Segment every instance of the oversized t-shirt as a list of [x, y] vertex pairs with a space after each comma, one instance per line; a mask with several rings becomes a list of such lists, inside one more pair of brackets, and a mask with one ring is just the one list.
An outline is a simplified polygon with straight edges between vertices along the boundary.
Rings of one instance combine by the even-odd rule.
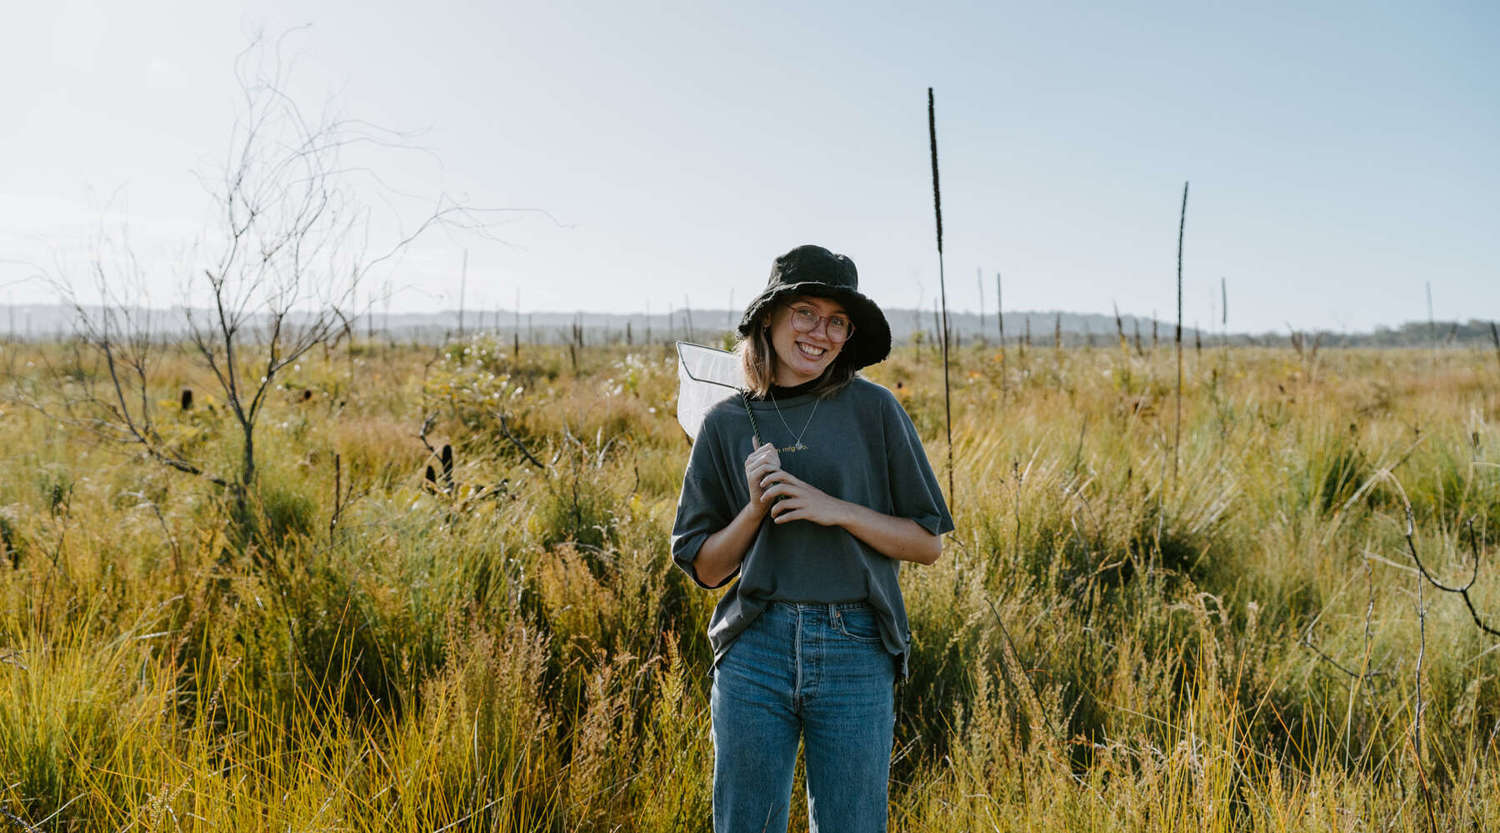
[[[891, 392], [877, 384], [858, 377], [828, 399], [805, 394], [782, 400], [748, 401], [763, 441], [777, 444], [782, 469], [832, 496], [865, 506], [883, 514], [913, 519], [935, 535], [954, 529], [944, 498], [910, 418]], [[823, 603], [866, 601], [878, 612], [885, 649], [901, 658], [904, 676], [911, 635], [898, 582], [899, 561], [885, 556], [844, 529], [800, 520], [775, 524], [767, 514], [737, 571], [738, 579], [719, 602], [709, 624], [716, 665], [735, 638], [774, 601]], [[706, 537], [726, 527], [750, 500], [744, 463], [754, 447], [751, 421], [742, 398], [733, 394], [710, 409], [697, 436], [685, 474], [670, 543], [675, 562], [701, 585], [693, 563]]]

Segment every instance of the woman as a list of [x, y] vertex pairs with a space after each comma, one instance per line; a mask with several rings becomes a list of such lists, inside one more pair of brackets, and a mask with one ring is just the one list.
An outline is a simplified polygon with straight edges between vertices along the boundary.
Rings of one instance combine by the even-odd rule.
[[897, 577], [900, 560], [931, 564], [940, 555], [940, 536], [954, 526], [911, 420], [889, 391], [854, 374], [889, 355], [891, 330], [878, 306], [859, 292], [856, 268], [849, 258], [807, 244], [776, 259], [766, 288], [747, 308], [737, 329], [750, 399], [728, 398], [709, 411], [694, 443], [670, 541], [676, 563], [705, 588], [720, 588], [738, 575], [715, 609], [708, 631], [715, 654], [711, 702], [714, 746], [714, 829], [719, 833], [786, 829], [797, 746], [803, 740], [812, 831], [885, 831], [895, 677], [905, 673], [910, 636]]

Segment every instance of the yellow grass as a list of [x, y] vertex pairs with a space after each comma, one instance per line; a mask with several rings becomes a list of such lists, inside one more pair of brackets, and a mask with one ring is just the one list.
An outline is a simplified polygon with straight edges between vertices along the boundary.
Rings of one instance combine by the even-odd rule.
[[[0, 447], [0, 827], [66, 830], [709, 830], [710, 777], [705, 628], [714, 600], [672, 567], [666, 541], [687, 447], [674, 418], [675, 367], [665, 347], [585, 348], [575, 376], [567, 351], [477, 339], [440, 350], [371, 344], [310, 355], [278, 387], [258, 430], [257, 556], [236, 550], [225, 494], [59, 416], [83, 391], [67, 345], [4, 345]], [[1425, 561], [1449, 584], [1468, 580], [1467, 522], [1473, 521], [1484, 557], [1471, 597], [1490, 625], [1499, 622], [1500, 370], [1490, 354], [1460, 351], [1323, 351], [1312, 361], [1278, 349], [1215, 349], [1188, 355], [1179, 477], [1172, 479], [1172, 357], [1111, 349], [1033, 350], [1002, 356], [991, 346], [954, 355], [955, 531], [940, 562], [902, 575], [918, 648], [901, 692], [891, 798], [893, 829], [916, 831], [1274, 831], [1499, 829], [1497, 651], [1456, 596], [1424, 588], [1425, 646], [1418, 626], [1418, 581], [1405, 550], [1405, 494]], [[170, 352], [150, 398], [165, 442], [225, 475], [240, 451], [220, 394], [185, 353]], [[940, 366], [908, 345], [868, 374], [905, 402], [945, 483]], [[455, 448], [451, 490], [424, 489], [425, 466], [440, 468], [416, 435], [431, 414], [430, 442]], [[334, 459], [347, 490], [334, 520]], [[182, 386], [197, 394], [192, 412], [177, 408]]]

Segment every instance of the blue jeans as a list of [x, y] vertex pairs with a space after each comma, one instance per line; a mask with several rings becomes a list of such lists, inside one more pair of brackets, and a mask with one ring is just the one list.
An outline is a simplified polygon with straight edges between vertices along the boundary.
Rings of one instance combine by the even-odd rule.
[[864, 603], [817, 604], [776, 602], [733, 641], [714, 673], [711, 698], [712, 726], [715, 751], [713, 807], [715, 833], [783, 833], [787, 829], [791, 789], [799, 737], [803, 743], [811, 833], [873, 833], [886, 830], [889, 770], [893, 735], [895, 658], [883, 647], [874, 610]]

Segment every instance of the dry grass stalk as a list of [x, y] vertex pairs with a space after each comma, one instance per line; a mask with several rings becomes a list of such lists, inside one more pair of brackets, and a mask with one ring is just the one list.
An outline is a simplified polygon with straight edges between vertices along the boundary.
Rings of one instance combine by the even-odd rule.
[[1182, 404], [1183, 353], [1182, 342], [1182, 258], [1186, 208], [1188, 196], [1188, 182], [1185, 181], [1183, 192], [1179, 226], [1179, 237], [1177, 251], [1177, 270], [1176, 283], [1177, 315], [1175, 335], [1176, 367], [1175, 410], [1173, 450], [1173, 479], [1175, 484], [1178, 475], [1180, 456]]
[[928, 114], [937, 247], [939, 256], [940, 294], [942, 313], [941, 333], [944, 391], [945, 425], [947, 441], [947, 467], [949, 491], [948, 498], [949, 508], [953, 509], [956, 496], [954, 489], [951, 394], [950, 389], [949, 328], [943, 260], [943, 239], [937, 144], [935, 121], [935, 107], [933, 89], [928, 87]]

